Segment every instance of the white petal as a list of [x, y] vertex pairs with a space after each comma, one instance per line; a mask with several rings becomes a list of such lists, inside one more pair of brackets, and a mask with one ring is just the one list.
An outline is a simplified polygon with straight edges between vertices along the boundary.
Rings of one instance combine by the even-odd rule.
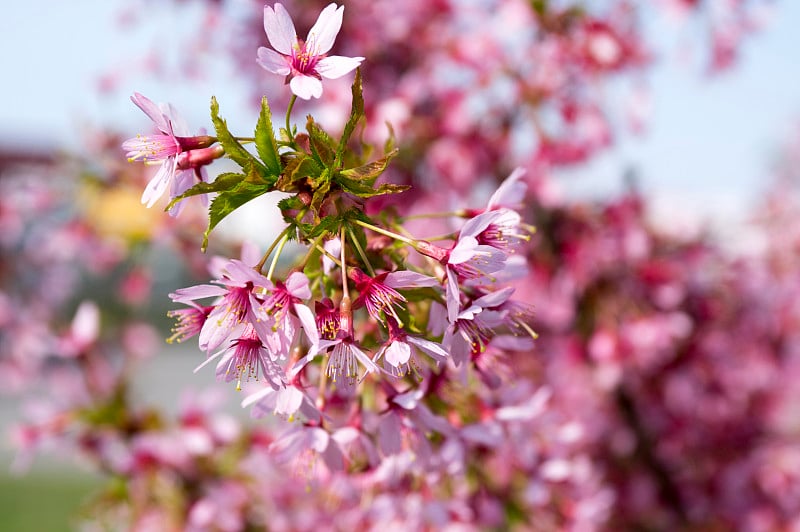
[[141, 109], [154, 123], [158, 129], [165, 133], [168, 133], [168, 124], [159, 106], [146, 97], [139, 93], [134, 93], [131, 97], [131, 101]]
[[[194, 369], [193, 372], [196, 373], [202, 368], [217, 358], [224, 353], [225, 353], [229, 350], [228, 349], [224, 349], [210, 356], [201, 364]], [[233, 353], [228, 353], [231, 354]]]
[[460, 232], [460, 238], [471, 237], [475, 237], [485, 230], [493, 223], [502, 217], [503, 211], [487, 211], [467, 221], [462, 228]]
[[455, 322], [459, 314], [460, 306], [460, 290], [458, 286], [457, 277], [456, 273], [451, 268], [447, 268], [447, 291], [446, 295], [447, 317], [449, 323]]
[[500, 207], [515, 208], [521, 205], [524, 200], [527, 188], [527, 183], [520, 181], [526, 170], [523, 168], [516, 168], [509, 177], [504, 180], [489, 200], [486, 210], [492, 210]]
[[349, 345], [353, 352], [356, 357], [366, 368], [368, 372], [380, 372], [379, 368], [375, 364], [365, 353], [353, 345]]
[[319, 334], [313, 313], [307, 306], [300, 304], [295, 304], [294, 309], [300, 321], [301, 326], [312, 345], [312, 346], [317, 347], [320, 341]]
[[146, 187], [141, 198], [141, 202], [149, 208], [161, 197], [166, 190], [175, 172], [175, 157], [170, 157], [164, 160], [156, 175], [152, 178]]
[[440, 344], [421, 338], [410, 336], [408, 336], [408, 341], [414, 344], [422, 350], [438, 361], [438, 360], [447, 358], [448, 354]]
[[311, 44], [314, 55], [321, 55], [326, 53], [331, 49], [342, 24], [344, 6], [337, 7], [335, 3], [331, 3], [321, 12], [316, 22], [309, 32], [306, 42], [307, 47]]
[[168, 119], [172, 133], [176, 136], [183, 137], [187, 137], [192, 135], [187, 122], [185, 120], [177, 111], [172, 104], [167, 103], [164, 112], [165, 117]]
[[289, 386], [289, 387], [281, 389], [278, 393], [275, 410], [276, 413], [280, 415], [284, 415], [288, 417], [294, 415], [300, 407], [303, 401], [303, 393], [294, 386]]
[[486, 294], [473, 302], [474, 305], [483, 308], [494, 308], [506, 302], [511, 296], [516, 289], [513, 287], [505, 287], [505, 288]]
[[394, 341], [385, 351], [386, 361], [396, 368], [403, 364], [407, 363], [410, 358], [411, 352], [410, 346], [404, 342]]
[[363, 57], [328, 56], [322, 59], [318, 62], [315, 69], [323, 77], [329, 79], [336, 79], [343, 76], [356, 69], [364, 59]]
[[277, 392], [273, 388], [269, 387], [266, 387], [261, 390], [248, 396], [240, 403], [243, 408], [250, 406], [264, 398]]
[[475, 255], [478, 242], [473, 236], [465, 236], [462, 234], [456, 245], [451, 251], [448, 260], [448, 264], [457, 265], [469, 261]]
[[432, 277], [415, 272], [406, 270], [389, 273], [385, 279], [385, 285], [391, 288], [414, 288], [438, 286], [440, 284], [438, 280]]
[[302, 272], [293, 272], [287, 279], [285, 282], [286, 289], [291, 296], [301, 299], [307, 299], [311, 298], [311, 293], [309, 287], [309, 280]]
[[264, 27], [269, 41], [273, 48], [284, 55], [291, 55], [293, 46], [297, 43], [296, 31], [292, 19], [281, 3], [275, 3], [274, 10], [267, 5], [264, 9]]
[[82, 346], [87, 346], [94, 342], [98, 337], [100, 326], [100, 314], [99, 309], [95, 303], [91, 301], [83, 301], [79, 306], [73, 319], [71, 326], [71, 333], [74, 339]]
[[285, 58], [285, 57], [272, 50], [265, 47], [259, 47], [257, 54], [257, 63], [265, 69], [270, 72], [281, 75], [288, 75], [291, 71]]
[[292, 92], [301, 99], [308, 100], [313, 97], [318, 98], [322, 95], [323, 90], [321, 81], [314, 77], [302, 75], [299, 75], [292, 78], [290, 85]]

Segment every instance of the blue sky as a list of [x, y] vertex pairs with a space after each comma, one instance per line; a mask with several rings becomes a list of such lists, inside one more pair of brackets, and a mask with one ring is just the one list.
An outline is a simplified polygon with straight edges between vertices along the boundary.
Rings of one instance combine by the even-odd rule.
[[[676, 208], [687, 209], [687, 216], [709, 217], [724, 221], [743, 213], [768, 181], [770, 164], [785, 133], [800, 120], [800, 35], [800, 2], [778, 2], [769, 27], [745, 43], [740, 63], [732, 72], [710, 80], [696, 68], [675, 60], [681, 41], [703, 42], [697, 24], [680, 30], [663, 20], [652, 17], [645, 20], [661, 49], [661, 59], [648, 77], [653, 97], [653, 111], [650, 128], [643, 138], [624, 136], [612, 152], [560, 179], [568, 193], [577, 196], [609, 195], [621, 189], [621, 171], [630, 166], [637, 170], [643, 188], [655, 198], [655, 207], [667, 212]], [[224, 104], [232, 126], [250, 127], [245, 108], [235, 109], [233, 102], [245, 100], [241, 88], [229, 83], [215, 85], [214, 80], [168, 89], [151, 80], [125, 79], [116, 93], [97, 95], [95, 79], [112, 65], [123, 65], [142, 54], [155, 41], [168, 48], [193, 24], [185, 19], [198, 16], [191, 7], [159, 8], [156, 2], [147, 3], [149, 17], [135, 32], [120, 31], [116, 22], [122, 2], [103, 0], [64, 2], [33, 0], [15, 3], [0, 19], [0, 67], [5, 74], [0, 111], [0, 144], [79, 148], [82, 128], [94, 124], [109, 124], [120, 130], [137, 131], [143, 121], [126, 97], [135, 90], [176, 101], [191, 123], [207, 123], [208, 96], [215, 94]]]

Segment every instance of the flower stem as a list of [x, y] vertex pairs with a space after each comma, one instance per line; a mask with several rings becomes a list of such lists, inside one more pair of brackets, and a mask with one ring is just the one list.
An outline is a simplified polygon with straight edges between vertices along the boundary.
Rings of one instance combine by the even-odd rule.
[[341, 254], [341, 262], [340, 267], [342, 270], [342, 278], [343, 300], [349, 300], [349, 293], [347, 277], [346, 266], [346, 259], [345, 252], [346, 246], [344, 226], [340, 230]]
[[314, 252], [320, 245], [321, 242], [329, 233], [325, 231], [315, 239], [307, 253], [303, 258], [294, 268], [295, 271], [303, 271]]
[[319, 244], [315, 244], [315, 248], [318, 250], [326, 256], [341, 268], [343, 266], [342, 265], [339, 259], [331, 254], [326, 250], [325, 250], [323, 246]]
[[348, 228], [348, 232], [351, 238], [351, 242], [357, 251], [361, 259], [368, 271], [369, 275], [373, 277], [375, 276], [375, 272], [368, 259], [367, 258], [365, 253], [360, 244], [356, 238], [352, 229], [349, 225]]
[[293, 108], [297, 98], [297, 96], [293, 94], [288, 105], [286, 115], [286, 132], [289, 139], [291, 145], [294, 145], [294, 139], [291, 131], [290, 118]]
[[263, 267], [266, 262], [274, 249], [283, 238], [287, 236], [291, 226], [287, 226], [276, 238], [270, 246], [262, 258], [259, 262], [254, 268], [258, 273], [262, 273]]
[[416, 241], [414, 240], [392, 232], [371, 224], [364, 222], [360, 220], [354, 220], [355, 223], [380, 234], [384, 235], [399, 241], [403, 242], [412, 246], [416, 246]]
[[279, 258], [285, 245], [288, 241], [288, 232], [286, 232], [280, 240], [280, 242], [274, 256], [267, 275], [267, 279], [271, 280], [273, 274]]
[[463, 210], [459, 210], [457, 211], [446, 212], [436, 213], [428, 213], [412, 215], [404, 217], [403, 221], [413, 220], [417, 219], [438, 218], [464, 217], [467, 213]]

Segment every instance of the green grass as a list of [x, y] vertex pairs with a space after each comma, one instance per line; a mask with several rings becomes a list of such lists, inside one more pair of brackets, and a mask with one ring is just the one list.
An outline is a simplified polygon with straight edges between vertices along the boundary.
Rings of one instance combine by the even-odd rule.
[[55, 472], [51, 474], [36, 472], [26, 476], [10, 477], [5, 474], [0, 474], [0, 530], [7, 532], [54, 532], [75, 530], [75, 518], [80, 507], [99, 486], [99, 481], [84, 473], [69, 473]]

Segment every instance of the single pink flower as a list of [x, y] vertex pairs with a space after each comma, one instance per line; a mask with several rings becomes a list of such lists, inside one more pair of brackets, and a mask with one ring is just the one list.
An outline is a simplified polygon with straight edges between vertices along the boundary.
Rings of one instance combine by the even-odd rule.
[[305, 419], [315, 421], [319, 420], [323, 417], [312, 400], [301, 388], [290, 383], [286, 386], [275, 389], [271, 386], [267, 386], [245, 398], [240, 405], [245, 408], [251, 406], [251, 418], [261, 418], [269, 412], [291, 421], [295, 419], [298, 413]]
[[445, 333], [442, 344], [449, 352], [456, 366], [460, 366], [473, 356], [482, 352], [494, 336], [493, 329], [506, 323], [507, 317], [500, 312], [492, 310], [508, 301], [514, 289], [509, 287], [504, 289], [489, 293], [475, 300], [467, 307], [457, 314], [456, 319], [450, 320], [451, 324]]
[[188, 307], [183, 309], [172, 310], [167, 313], [168, 317], [176, 319], [176, 325], [170, 330], [173, 334], [167, 340], [168, 343], [176, 342], [180, 343], [187, 339], [199, 334], [210, 313], [215, 308], [212, 306], [204, 306], [198, 305], [192, 301], [187, 302]]
[[330, 298], [326, 298], [319, 302], [315, 302], [315, 322], [320, 338], [324, 340], [332, 340], [336, 338], [337, 331], [341, 328], [341, 318], [339, 310]]
[[[315, 339], [311, 334], [307, 334], [313, 343], [307, 354], [297, 362], [290, 372], [290, 378], [294, 378], [305, 366], [319, 354], [325, 352], [329, 353], [325, 370], [327, 376], [335, 383], [345, 388], [354, 386], [368, 373], [380, 371], [372, 359], [357, 346], [355, 340], [349, 299], [342, 302], [342, 308], [340, 308], [338, 324], [340, 328], [336, 331], [334, 340], [320, 339], [319, 333]], [[366, 373], [359, 378], [359, 363], [366, 368]]]
[[282, 357], [287, 356], [298, 335], [298, 322], [305, 332], [312, 345], [318, 344], [319, 337], [313, 313], [308, 307], [302, 304], [302, 300], [311, 298], [308, 279], [302, 272], [294, 272], [283, 282], [277, 281], [271, 291], [263, 294], [265, 298], [264, 303], [255, 309], [257, 318], [260, 322], [257, 326], [258, 331], [265, 331], [264, 341], [276, 354]]
[[387, 341], [375, 355], [375, 363], [383, 357], [384, 363], [384, 369], [394, 376], [402, 377], [411, 372], [419, 376], [419, 365], [415, 358], [413, 346], [430, 356], [437, 364], [446, 360], [449, 353], [438, 343], [419, 337], [408, 335], [397, 323], [393, 318], [387, 316], [387, 322], [389, 329], [389, 337]]
[[[195, 183], [195, 176], [202, 179], [202, 174], [194, 171], [200, 167], [198, 161], [191, 161], [191, 157], [182, 154], [195, 150], [207, 148], [217, 141], [213, 136], [192, 136], [187, 125], [170, 103], [158, 105], [139, 93], [134, 93], [131, 99], [153, 122], [161, 134], [149, 135], [139, 135], [123, 142], [122, 146], [127, 152], [128, 161], [141, 161], [147, 164], [160, 164], [161, 167], [145, 188], [141, 200], [149, 208], [158, 200], [171, 184], [170, 196], [174, 198], [186, 191]], [[222, 154], [217, 148], [214, 159]], [[170, 213], [174, 215], [180, 210], [173, 208]], [[208, 159], [207, 156], [200, 159]]]
[[200, 348], [209, 351], [218, 348], [232, 332], [234, 328], [246, 320], [255, 328], [265, 342], [273, 333], [258, 314], [261, 304], [257, 298], [256, 289], [261, 293], [272, 290], [273, 285], [268, 279], [240, 261], [233, 259], [226, 266], [222, 278], [214, 282], [221, 286], [207, 285], [199, 285], [178, 290], [169, 296], [174, 301], [186, 304], [197, 299], [219, 296], [221, 299], [213, 305], [213, 309], [208, 315], [200, 330], [199, 339]]
[[394, 306], [407, 300], [395, 289], [437, 286], [439, 282], [434, 278], [410, 271], [385, 272], [374, 277], [370, 277], [357, 268], [351, 268], [350, 277], [354, 282], [359, 295], [353, 304], [353, 308], [365, 307], [372, 318], [378, 321], [382, 321], [381, 312], [402, 324], [402, 321], [395, 312]]
[[228, 382], [237, 379], [237, 390], [241, 390], [241, 380], [258, 380], [261, 375], [272, 388], [276, 390], [285, 386], [287, 382], [284, 371], [273, 358], [272, 354], [263, 343], [254, 329], [251, 325], [246, 325], [241, 335], [230, 343], [229, 347], [207, 358], [208, 359], [195, 369], [196, 372], [213, 360], [221, 356], [216, 372], [218, 380]]
[[459, 313], [460, 306], [461, 290], [459, 286], [459, 280], [476, 280], [498, 272], [505, 268], [507, 260], [506, 254], [492, 246], [480, 243], [473, 234], [466, 233], [462, 231], [457, 242], [447, 255], [446, 262], [446, 301], [448, 321], [453, 323]]
[[292, 92], [301, 99], [319, 98], [323, 90], [321, 78], [336, 79], [356, 69], [365, 58], [361, 57], [327, 56], [341, 27], [344, 7], [331, 2], [321, 13], [304, 42], [298, 39], [292, 19], [281, 3], [276, 3], [273, 8], [268, 6], [264, 7], [264, 26], [268, 39], [274, 50], [264, 47], [258, 49], [257, 63], [272, 73], [287, 76]]
[[521, 226], [521, 216], [515, 211], [505, 208], [498, 209], [485, 212], [467, 221], [461, 230], [461, 235], [471, 236], [475, 238], [478, 244], [490, 246], [507, 254], [514, 253], [519, 246], [530, 239], [530, 235]]

